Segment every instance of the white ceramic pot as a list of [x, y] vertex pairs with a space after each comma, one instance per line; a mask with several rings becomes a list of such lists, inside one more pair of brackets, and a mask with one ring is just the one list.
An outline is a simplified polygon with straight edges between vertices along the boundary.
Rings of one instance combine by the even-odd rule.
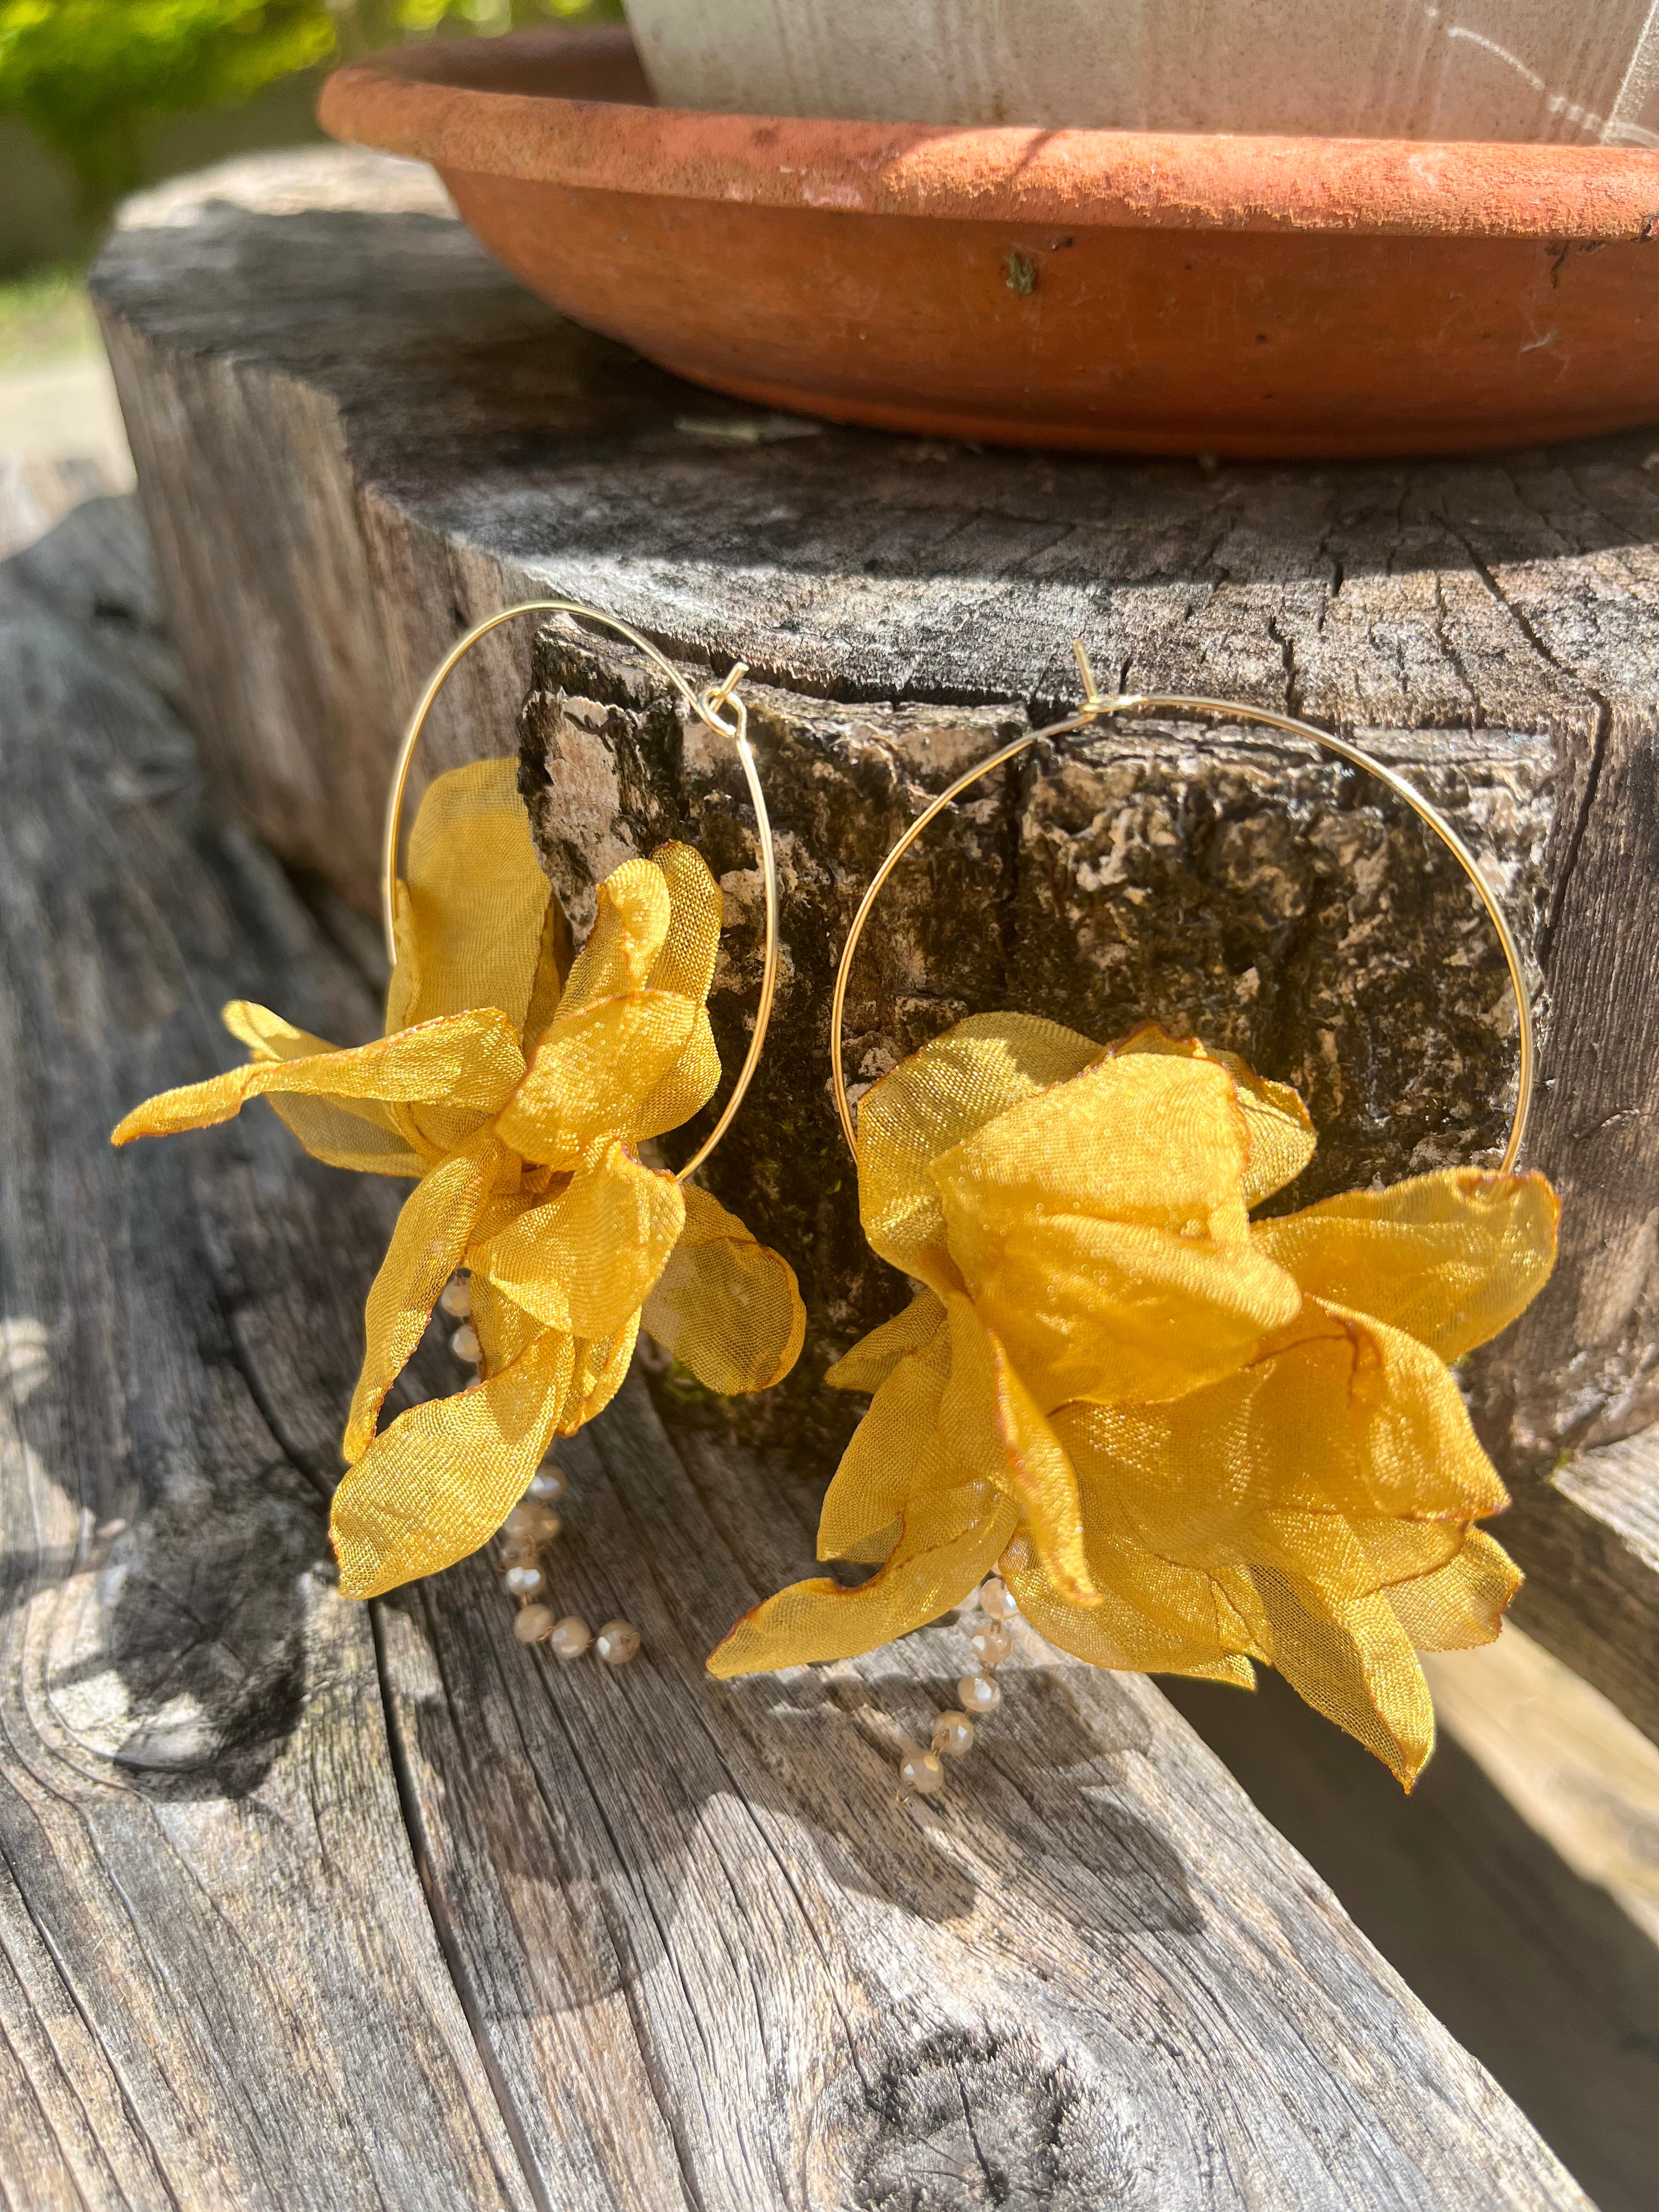
[[704, 110], [939, 123], [1659, 144], [1659, 0], [624, 0], [640, 55], [659, 102]]

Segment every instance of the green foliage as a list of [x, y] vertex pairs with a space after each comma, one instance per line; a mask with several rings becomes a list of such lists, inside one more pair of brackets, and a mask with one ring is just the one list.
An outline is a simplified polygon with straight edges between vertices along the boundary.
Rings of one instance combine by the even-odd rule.
[[73, 167], [89, 204], [95, 207], [140, 181], [140, 126], [149, 117], [240, 103], [277, 78], [399, 39], [439, 32], [492, 33], [544, 21], [618, 15], [621, 0], [0, 0], [0, 113], [15, 112]]
[[336, 45], [335, 19], [325, 0], [0, 0], [0, 111], [20, 114], [45, 143], [70, 160], [90, 197], [101, 198], [128, 186], [137, 176], [136, 128], [141, 116], [240, 101], [277, 77], [325, 60]]

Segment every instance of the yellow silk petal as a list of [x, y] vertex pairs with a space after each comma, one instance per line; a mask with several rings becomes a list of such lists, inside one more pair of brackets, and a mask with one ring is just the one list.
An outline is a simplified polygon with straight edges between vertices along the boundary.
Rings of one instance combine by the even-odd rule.
[[705, 861], [695, 849], [678, 842], [663, 844], [651, 857], [652, 863], [662, 874], [669, 894], [669, 924], [661, 946], [644, 980], [648, 988], [674, 991], [701, 1004], [707, 999], [715, 967], [723, 916], [722, 895]]
[[1146, 1023], [1110, 1048], [1111, 1054], [1152, 1053], [1211, 1061], [1225, 1070], [1234, 1079], [1238, 1103], [1249, 1130], [1249, 1152], [1243, 1178], [1243, 1196], [1247, 1206], [1254, 1206], [1292, 1181], [1310, 1162], [1316, 1148], [1316, 1136], [1302, 1098], [1291, 1086], [1261, 1079], [1238, 1055], [1206, 1047], [1195, 1040], [1173, 1038], [1158, 1024]]
[[1502, 1547], [1483, 1530], [1471, 1528], [1458, 1554], [1437, 1572], [1389, 1587], [1385, 1595], [1404, 1631], [1419, 1651], [1472, 1649], [1494, 1642], [1501, 1630], [1504, 1612], [1524, 1578]]
[[[418, 1177], [431, 1161], [418, 1153], [387, 1106], [370, 1099], [334, 1100], [273, 1093], [269, 1103], [308, 1152], [331, 1165], [354, 1171]], [[224, 1025], [246, 1045], [254, 1061], [292, 1060], [332, 1054], [337, 1048], [326, 1041], [295, 1028], [268, 1010], [248, 1002], [233, 1001], [222, 1011]]]
[[1403, 1329], [1448, 1362], [1494, 1337], [1524, 1310], [1545, 1282], [1553, 1264], [1559, 1204], [1547, 1181], [1539, 1174], [1501, 1176], [1474, 1170], [1451, 1170], [1419, 1176], [1381, 1190], [1348, 1193], [1283, 1218], [1254, 1224], [1253, 1240], [1313, 1295]]
[[1414, 1522], [1387, 1516], [1355, 1520], [1340, 1512], [1267, 1511], [1253, 1516], [1240, 1537], [1240, 1549], [1252, 1567], [1267, 1566], [1316, 1584], [1328, 1599], [1371, 1596], [1397, 1583], [1436, 1571], [1454, 1558], [1463, 1544], [1468, 1523], [1455, 1520]]
[[443, 1016], [483, 1007], [498, 1008], [518, 1032], [523, 1031], [552, 892], [535, 853], [526, 808], [518, 792], [518, 758], [512, 757], [472, 763], [435, 778], [422, 798], [409, 840], [404, 897], [398, 900], [398, 959], [388, 992], [386, 1026], [389, 1034]]
[[1076, 1033], [1029, 1015], [1005, 1012], [972, 1017], [935, 1038], [872, 1086], [859, 1103], [857, 1133], [860, 1213], [872, 1248], [898, 1267], [942, 1291], [961, 1286], [945, 1248], [945, 1221], [937, 1189], [927, 1173], [930, 1163], [997, 1116], [1093, 1064], [1101, 1048]]
[[493, 1112], [510, 1096], [524, 1069], [517, 1036], [503, 1013], [484, 1009], [435, 1020], [362, 1046], [292, 1060], [261, 1060], [211, 1079], [161, 1094], [125, 1117], [112, 1136], [114, 1144], [211, 1126], [234, 1118], [248, 1098], [274, 1091], [408, 1103], [441, 1100], [467, 1113]]
[[907, 1506], [901, 1536], [885, 1565], [862, 1584], [848, 1589], [827, 1578], [814, 1578], [788, 1587], [744, 1614], [708, 1658], [708, 1671], [719, 1678], [859, 1656], [924, 1625], [963, 1601], [985, 1575], [1014, 1531], [1015, 1509], [1000, 1498], [988, 1504], [976, 1485], [959, 1490], [928, 1492]]
[[672, 911], [671, 890], [663, 870], [647, 859], [633, 859], [623, 864], [599, 887], [595, 921], [584, 945], [573, 961], [559, 1007], [559, 1016], [567, 1021], [602, 1000], [631, 994], [643, 988], [668, 936]]
[[999, 1567], [1030, 1625], [1051, 1643], [1093, 1665], [1121, 1670], [1170, 1673], [1254, 1686], [1250, 1655], [1267, 1656], [1260, 1601], [1247, 1575], [1238, 1570], [1215, 1575], [1176, 1565], [1127, 1542], [1091, 1537], [1089, 1557], [1099, 1600], [1085, 1609], [1067, 1602], [1042, 1569], [1033, 1547], [1022, 1534], [1004, 1552]]
[[933, 1436], [922, 1458], [918, 1479], [939, 1485], [974, 1478], [1002, 1491], [1016, 1504], [1046, 1573], [1067, 1602], [1086, 1606], [1097, 1601], [1085, 1558], [1077, 1477], [1064, 1447], [1023, 1382], [1003, 1345], [987, 1329], [969, 1299], [958, 1293], [948, 1299], [951, 1369], [939, 1402]]
[[372, 1443], [383, 1400], [422, 1339], [440, 1292], [465, 1254], [467, 1243], [498, 1167], [501, 1148], [486, 1130], [465, 1148], [432, 1168], [406, 1200], [366, 1304], [366, 1353], [347, 1419], [343, 1448], [348, 1464], [356, 1462]]
[[590, 1146], [565, 1188], [550, 1201], [520, 1211], [510, 1225], [474, 1246], [471, 1267], [544, 1325], [584, 1339], [607, 1339], [620, 1331], [656, 1282], [684, 1227], [686, 1208], [672, 1176], [642, 1166], [617, 1139], [610, 1139]]
[[888, 1558], [899, 1534], [899, 1523], [917, 1483], [919, 1465], [935, 1432], [941, 1399], [952, 1370], [950, 1333], [942, 1325], [923, 1347], [899, 1362], [875, 1390], [872, 1401], [847, 1447], [823, 1501], [817, 1539], [817, 1556], [868, 1563]]
[[708, 1389], [733, 1396], [770, 1388], [793, 1370], [804, 1340], [805, 1316], [793, 1270], [781, 1256], [758, 1243], [738, 1219], [696, 1185], [683, 1186], [684, 1219], [680, 1237], [643, 1306], [645, 1328]]
[[399, 1415], [348, 1472], [335, 1492], [331, 1526], [343, 1595], [366, 1599], [452, 1564], [476, 1550], [495, 1532], [523, 1493], [552, 1436], [556, 1412], [568, 1390], [572, 1365], [572, 1343], [554, 1331], [544, 1331], [499, 1375], [448, 1398], [429, 1401]]
[[497, 1134], [524, 1158], [573, 1170], [595, 1139], [635, 1135], [642, 1106], [680, 1058], [700, 1010], [678, 994], [641, 991], [595, 1001], [570, 1016], [561, 1009], [517, 1091], [498, 1119]]
[[933, 1291], [924, 1290], [898, 1315], [870, 1332], [826, 1371], [823, 1380], [831, 1387], [844, 1390], [872, 1393], [880, 1388], [901, 1361], [927, 1347], [946, 1321], [946, 1308]]
[[1327, 1598], [1314, 1583], [1258, 1567], [1252, 1574], [1266, 1608], [1273, 1635], [1273, 1662], [1304, 1699], [1364, 1744], [1409, 1789], [1434, 1747], [1434, 1718], [1431, 1698], [1409, 1638], [1386, 1595], [1349, 1600]]

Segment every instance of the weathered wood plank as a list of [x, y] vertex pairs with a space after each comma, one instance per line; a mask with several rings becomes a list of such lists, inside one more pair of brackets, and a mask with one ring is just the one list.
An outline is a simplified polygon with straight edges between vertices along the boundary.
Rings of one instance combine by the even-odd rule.
[[141, 530], [130, 500], [86, 506], [0, 574], [0, 2201], [20, 2207], [526, 2207], [531, 2197], [434, 1935], [398, 1807], [368, 1617], [334, 1594], [324, 1526], [336, 1455], [331, 1401], [354, 1364], [366, 1273], [387, 1228], [389, 1193], [310, 1172], [277, 1129], [252, 1122], [210, 1148], [115, 1155], [106, 1136], [119, 1112], [157, 1085], [224, 1062], [216, 1007], [234, 989], [270, 997], [324, 1029], [373, 1024], [372, 1004], [320, 942], [268, 857], [201, 810], [191, 738], [155, 684], [170, 675]]
[[[556, 1568], [563, 1602], [639, 1620], [647, 1650], [622, 1672], [526, 1650], [482, 1560], [377, 1608], [393, 1738], [387, 1760], [368, 1614], [341, 1605], [321, 1565], [321, 1505], [357, 1345], [352, 1318], [396, 1194], [307, 1164], [270, 1116], [120, 1158], [102, 1144], [108, 1121], [150, 1085], [224, 1062], [212, 1009], [234, 984], [347, 1036], [373, 1022], [370, 999], [275, 870], [197, 806], [180, 731], [138, 672], [159, 655], [135, 599], [70, 532], [12, 569], [4, 872], [6, 1444], [3, 1506], [13, 1578], [0, 1696], [8, 1757], [0, 1783], [0, 2023], [19, 2095], [0, 2118], [18, 2203], [697, 2208], [1030, 2205], [1566, 2207], [1586, 2201], [1514, 2108], [1388, 1970], [1151, 1686], [1020, 1653], [1003, 1710], [943, 1808], [894, 1802], [894, 1731], [923, 1729], [964, 1659], [958, 1625], [849, 1668], [716, 1688], [702, 1672], [707, 1646], [753, 1594], [801, 1564], [811, 1485], [655, 1412], [641, 1380], [568, 1451], [574, 1488]], [[429, 1889], [432, 1924], [417, 1898], [390, 1778], [398, 1769]], [[88, 621], [42, 616], [48, 580]], [[98, 623], [140, 647], [88, 644]], [[444, 1985], [434, 1923], [462, 1999]]]
[[1659, 1741], [1659, 1428], [1581, 1455], [1563, 1465], [1540, 1492], [1524, 1497], [1515, 1517], [1531, 1575], [1518, 1604], [1517, 1619], [1646, 1732]]
[[1201, 1683], [1168, 1683], [1166, 1692], [1269, 1819], [1332, 1886], [1365, 1934], [1534, 2120], [1604, 2212], [1651, 2212], [1655, 2113], [1659, 2108], [1659, 1754], [1539, 1648], [1508, 1630], [1497, 1647], [1427, 1659], [1442, 1724], [1437, 1752], [1408, 1800], [1357, 1744], [1340, 1739], [1276, 1677], [1249, 1700]]
[[706, 1681], [702, 1655], [738, 1609], [810, 1559], [810, 1513], [789, 1510], [787, 1469], [662, 1422], [637, 1380], [597, 1425], [560, 1451], [571, 1477], [552, 1600], [594, 1622], [623, 1612], [643, 1630], [643, 1655], [623, 1673], [517, 1647], [508, 1605], [477, 1562], [385, 1605], [386, 1664], [426, 1852], [515, 2106], [548, 2115], [536, 2145], [549, 2200], [577, 2207], [1103, 2205], [1297, 2207], [1511, 2205], [1576, 2200], [1486, 2080], [1394, 1978], [1148, 1683], [1058, 1661], [1024, 1632], [1002, 1705], [939, 1807], [900, 1807], [893, 1790], [898, 1734], [924, 1735], [964, 1662], [966, 1628], [945, 1624], [856, 1665], [720, 1686]]

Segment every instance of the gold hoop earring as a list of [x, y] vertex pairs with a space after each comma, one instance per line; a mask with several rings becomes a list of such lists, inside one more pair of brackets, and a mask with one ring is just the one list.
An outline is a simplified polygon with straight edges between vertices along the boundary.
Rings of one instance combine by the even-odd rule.
[[[732, 1127], [763, 1047], [778, 964], [776, 875], [769, 822], [738, 690], [741, 666], [700, 695], [637, 630], [574, 599], [517, 605], [474, 626], [450, 651], [422, 695], [396, 757], [385, 818], [383, 913], [392, 970], [382, 1038], [342, 1052], [241, 1001], [225, 1009], [226, 1025], [249, 1048], [248, 1066], [149, 1101], [117, 1127], [115, 1143], [223, 1122], [264, 1094], [307, 1150], [330, 1164], [414, 1182], [366, 1307], [367, 1353], [342, 1440], [348, 1471], [336, 1492], [331, 1526], [345, 1595], [366, 1598], [455, 1562], [507, 1527], [507, 1588], [522, 1601], [515, 1632], [574, 1657], [591, 1642], [586, 1626], [547, 1607], [541, 1552], [557, 1528], [549, 1443], [592, 1419], [620, 1387], [642, 1324], [714, 1392], [769, 1388], [799, 1356], [805, 1321], [792, 1269], [689, 1179]], [[721, 925], [720, 890], [699, 855], [682, 844], [622, 864], [601, 886], [594, 927], [574, 960], [520, 797], [516, 756], [477, 762], [434, 779], [412, 826], [406, 881], [398, 871], [402, 805], [416, 748], [442, 684], [475, 643], [508, 620], [540, 612], [570, 613], [613, 629], [648, 657], [706, 726], [735, 742], [756, 810], [766, 896], [766, 959], [754, 1031], [732, 1094], [711, 1133], [678, 1175], [646, 1165], [637, 1148], [697, 1114], [717, 1090], [721, 1072], [706, 1009]], [[477, 1372], [467, 1389], [411, 1407], [380, 1428], [384, 1401], [441, 1303], [459, 1326], [453, 1346]], [[600, 1632], [604, 1656], [629, 1657], [638, 1638], [620, 1621]]]
[[[1001, 1697], [995, 1670], [1014, 1649], [1018, 1616], [1048, 1644], [1097, 1665], [1253, 1684], [1256, 1663], [1276, 1665], [1304, 1698], [1369, 1746], [1408, 1787], [1432, 1747], [1433, 1712], [1415, 1652], [1491, 1640], [1520, 1577], [1477, 1522], [1509, 1502], [1469, 1424], [1449, 1364], [1508, 1325], [1542, 1286], [1553, 1260], [1557, 1201], [1541, 1176], [1515, 1174], [1534, 1085], [1535, 1043], [1521, 954], [1499, 904], [1455, 830], [1410, 784], [1358, 748], [1290, 717], [1206, 697], [1101, 693], [1079, 644], [1085, 698], [1075, 714], [1017, 739], [959, 778], [918, 817], [876, 873], [848, 932], [831, 1005], [832, 1082], [871, 1246], [912, 1280], [911, 1305], [855, 1346], [825, 1379], [872, 1398], [824, 1499], [818, 1554], [878, 1568], [855, 1587], [817, 1578], [783, 1590], [740, 1620], [708, 1662], [720, 1676], [857, 1656], [975, 1600], [981, 1609], [956, 1711], [939, 1717], [929, 1748], [909, 1744], [900, 1771], [907, 1794], [930, 1796]], [[1316, 1142], [1300, 1097], [1230, 1055], [1146, 1024], [1106, 1046], [1021, 1011], [968, 1018], [900, 1064], [851, 1106], [842, 1065], [842, 1023], [852, 960], [882, 886], [931, 821], [981, 779], [1036, 744], [1125, 712], [1223, 714], [1299, 735], [1379, 777], [1422, 819], [1464, 867], [1497, 931], [1516, 1000], [1521, 1050], [1516, 1103], [1501, 1168], [1449, 1170], [1253, 1222], [1249, 1212], [1299, 1175]]]

